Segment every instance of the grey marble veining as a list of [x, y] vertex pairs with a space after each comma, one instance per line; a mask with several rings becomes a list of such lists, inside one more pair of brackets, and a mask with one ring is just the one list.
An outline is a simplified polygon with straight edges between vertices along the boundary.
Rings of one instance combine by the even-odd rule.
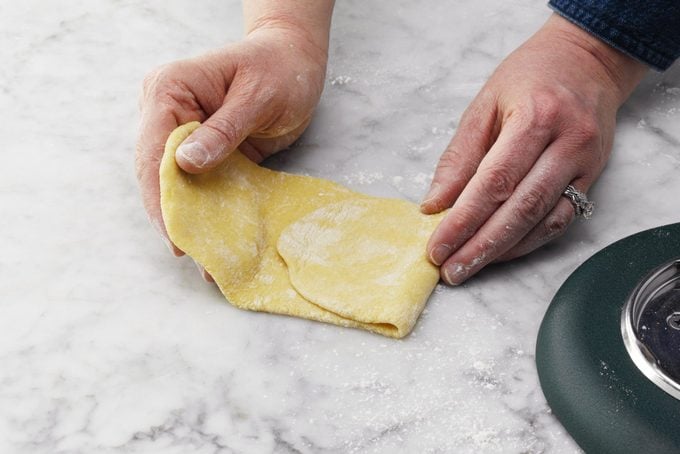
[[[539, 388], [534, 363], [534, 343], [542, 314], [563, 280], [590, 255], [611, 242], [645, 228], [678, 221], [680, 185], [680, 67], [649, 76], [621, 110], [612, 160], [590, 194], [597, 203], [597, 215], [589, 222], [576, 222], [563, 238], [527, 258], [489, 268], [460, 288], [438, 287], [412, 335], [402, 341], [302, 320], [240, 311], [227, 304], [215, 288], [203, 283], [190, 260], [171, 257], [146, 221], [134, 178], [133, 156], [137, 122], [137, 99], [143, 75], [158, 64], [198, 54], [242, 36], [238, 1], [65, 1], [53, 6], [36, 0], [0, 3], [0, 131], [3, 172], [0, 189], [0, 453], [573, 453], [579, 450], [550, 413]], [[296, 146], [267, 162], [272, 168], [330, 178], [362, 192], [419, 200], [463, 110], [501, 59], [537, 29], [550, 13], [543, 1], [370, 2], [343, 0], [336, 6], [326, 90], [312, 125]]]

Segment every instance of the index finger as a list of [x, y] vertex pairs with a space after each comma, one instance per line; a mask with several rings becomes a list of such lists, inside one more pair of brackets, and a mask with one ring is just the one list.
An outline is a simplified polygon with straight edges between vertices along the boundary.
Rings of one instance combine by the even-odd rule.
[[[161, 160], [163, 156], [167, 139], [173, 130], [179, 126], [178, 117], [171, 108], [163, 108], [160, 104], [152, 102], [146, 106], [143, 100], [140, 106], [142, 110], [142, 118], [136, 152], [136, 168], [144, 205], [149, 217], [150, 221], [167, 244], [172, 253], [178, 257], [185, 254], [171, 242], [163, 221], [160, 203], [160, 179], [159, 172]], [[194, 261], [204, 280], [208, 282], [214, 282], [213, 278], [201, 265]], [[188, 119], [183, 124], [192, 120]]]
[[162, 158], [166, 141], [172, 130], [178, 126], [178, 122], [169, 109], [160, 109], [154, 106], [143, 105], [142, 117], [136, 151], [136, 171], [144, 206], [151, 223], [164, 240], [175, 256], [180, 256], [184, 253], [170, 242], [162, 217], [160, 202], [160, 187], [159, 174], [160, 162]]
[[520, 116], [511, 117], [501, 130], [497, 139], [481, 162], [476, 172], [462, 191], [453, 206], [433, 233], [427, 247], [432, 262], [438, 265], [444, 263], [449, 256], [457, 251], [513, 193], [515, 188], [530, 170], [550, 140], [551, 133], [547, 127], [540, 127]]

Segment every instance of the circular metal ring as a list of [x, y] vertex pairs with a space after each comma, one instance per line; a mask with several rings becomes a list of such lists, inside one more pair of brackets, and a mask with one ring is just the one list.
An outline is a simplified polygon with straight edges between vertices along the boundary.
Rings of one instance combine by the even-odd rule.
[[577, 217], [580, 216], [586, 219], [591, 219], [594, 209], [594, 202], [588, 200], [586, 194], [578, 190], [573, 185], [568, 185], [562, 194], [569, 199], [573, 206]]

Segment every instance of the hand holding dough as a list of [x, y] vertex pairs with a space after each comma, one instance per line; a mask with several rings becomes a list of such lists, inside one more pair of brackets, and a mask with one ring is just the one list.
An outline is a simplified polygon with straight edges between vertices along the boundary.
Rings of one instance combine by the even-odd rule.
[[392, 337], [403, 337], [411, 331], [439, 277], [438, 269], [425, 257], [425, 244], [443, 215], [428, 216], [421, 214], [417, 206], [406, 201], [371, 197], [356, 193], [330, 181], [269, 170], [256, 165], [236, 151], [221, 166], [206, 174], [194, 175], [185, 173], [176, 166], [174, 155], [178, 146], [200, 123], [194, 122], [177, 128], [168, 139], [160, 170], [161, 202], [163, 218], [171, 240], [209, 272], [229, 302], [242, 309], [284, 314], [351, 327], [358, 327]]

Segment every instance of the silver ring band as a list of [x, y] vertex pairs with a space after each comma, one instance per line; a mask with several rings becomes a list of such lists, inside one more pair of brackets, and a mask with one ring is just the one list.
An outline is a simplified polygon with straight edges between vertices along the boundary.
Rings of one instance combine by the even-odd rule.
[[594, 210], [594, 202], [588, 200], [586, 194], [577, 190], [573, 185], [568, 185], [562, 195], [568, 198], [574, 208], [576, 217], [580, 216], [586, 219], [590, 219]]

